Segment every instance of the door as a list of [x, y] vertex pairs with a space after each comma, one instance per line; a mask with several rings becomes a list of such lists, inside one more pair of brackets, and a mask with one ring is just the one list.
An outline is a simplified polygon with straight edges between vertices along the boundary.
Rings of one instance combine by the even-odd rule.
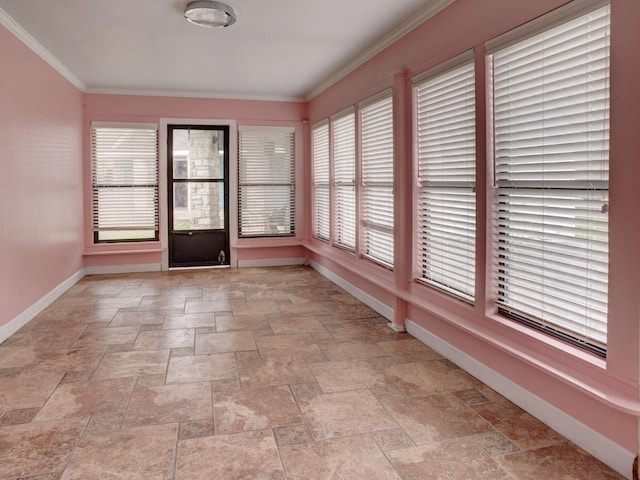
[[216, 266], [230, 266], [229, 243], [228, 175], [229, 171], [229, 126], [210, 126], [168, 125], [168, 175], [169, 267]]

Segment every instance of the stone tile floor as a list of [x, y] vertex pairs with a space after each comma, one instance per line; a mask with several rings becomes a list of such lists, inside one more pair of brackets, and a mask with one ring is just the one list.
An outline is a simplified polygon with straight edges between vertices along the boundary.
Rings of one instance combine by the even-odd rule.
[[81, 479], [161, 479], [165, 480], [232, 479], [412, 479], [429, 480], [622, 479], [619, 475], [409, 335], [394, 333], [379, 315], [306, 266], [265, 269], [207, 270], [86, 277], [0, 346], [0, 479], [64, 480]]

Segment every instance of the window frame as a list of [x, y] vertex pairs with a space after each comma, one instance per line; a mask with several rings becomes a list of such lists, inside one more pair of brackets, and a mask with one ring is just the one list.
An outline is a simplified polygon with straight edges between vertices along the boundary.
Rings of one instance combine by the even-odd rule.
[[330, 124], [331, 164], [331, 192], [333, 239], [333, 245], [351, 252], [355, 252], [358, 245], [357, 221], [358, 215], [358, 194], [356, 172], [357, 159], [356, 138], [356, 114], [354, 106], [350, 107], [332, 116]]
[[[574, 218], [574, 238], [578, 240], [578, 219], [581, 215], [588, 219], [589, 226], [584, 230], [580, 230], [583, 236], [588, 235], [589, 241], [584, 243], [598, 243], [608, 251], [608, 241], [597, 237], [602, 237], [602, 221], [608, 231], [608, 221], [603, 219], [608, 211], [608, 181], [596, 181], [597, 188], [590, 188], [594, 181], [589, 179], [591, 172], [588, 159], [580, 162], [588, 166], [582, 166], [572, 174], [574, 179], [556, 168], [556, 172], [551, 169], [545, 175], [545, 181], [539, 186], [538, 191], [554, 192], [550, 194], [541, 193], [540, 200], [536, 200], [534, 187], [538, 181], [535, 176], [537, 171], [544, 171], [532, 164], [524, 170], [510, 172], [504, 170], [504, 163], [499, 158], [499, 148], [495, 127], [499, 120], [499, 114], [496, 114], [496, 97], [494, 85], [497, 81], [495, 80], [494, 59], [496, 52], [502, 52], [511, 47], [522, 48], [527, 41], [531, 42], [535, 40], [539, 34], [546, 34], [556, 28], [589, 15], [603, 7], [609, 7], [607, 33], [603, 38], [610, 38], [610, 2], [600, 0], [587, 0], [583, 2], [573, 2], [557, 9], [514, 30], [506, 33], [486, 43], [487, 63], [489, 72], [488, 93], [490, 99], [488, 107], [489, 116], [488, 129], [490, 136], [491, 159], [494, 163], [494, 213], [497, 221], [494, 246], [497, 259], [495, 266], [495, 305], [498, 313], [504, 316], [567, 342], [602, 357], [606, 357], [606, 328], [608, 312], [607, 302], [608, 266], [607, 252], [599, 252], [595, 257], [584, 257], [589, 258], [588, 262], [593, 262], [594, 268], [597, 262], [599, 270], [603, 268], [607, 271], [598, 273], [598, 279], [593, 281], [594, 286], [597, 282], [605, 287], [588, 287], [591, 281], [588, 276], [583, 276], [585, 285], [584, 289], [585, 293], [579, 293], [584, 300], [585, 312], [582, 322], [577, 322], [578, 327], [570, 326], [570, 315], [574, 315], [574, 312], [562, 312], [563, 304], [558, 302], [563, 302], [560, 292], [573, 287], [571, 282], [559, 280], [562, 286], [553, 288], [552, 276], [548, 282], [548, 294], [541, 294], [543, 308], [532, 306], [528, 312], [526, 306], [523, 311], [522, 304], [515, 300], [510, 302], [506, 295], [515, 295], [508, 292], [508, 288], [515, 292], [513, 282], [509, 288], [508, 280], [505, 280], [507, 273], [501, 271], [506, 263], [511, 261], [508, 256], [510, 252], [504, 249], [515, 244], [516, 239], [510, 243], [503, 230], [514, 221], [511, 217], [522, 223], [523, 215], [532, 215], [535, 211], [528, 204], [534, 205], [535, 201], [544, 202], [548, 200], [548, 206], [543, 208], [553, 213], [564, 210], [570, 213], [557, 213], [557, 219], [553, 221], [562, 228], [566, 228], [567, 219]], [[607, 164], [607, 168], [598, 173], [608, 175], [608, 113], [610, 109], [608, 79], [608, 66], [610, 58], [610, 51], [609, 49], [605, 60], [607, 72], [604, 89], [606, 96], [604, 111], [607, 113], [602, 121], [606, 126], [606, 140], [598, 140], [602, 144], [607, 143], [606, 148], [600, 153], [606, 155], [606, 161], [601, 158], [596, 160], [602, 165]], [[596, 196], [606, 192], [606, 198], [601, 196], [600, 205], [596, 205], [595, 199], [590, 206], [590, 196], [594, 191]], [[549, 242], [559, 235], [552, 231], [560, 228], [552, 225], [541, 239], [551, 235]], [[556, 244], [572, 250], [572, 254], [580, 249], [571, 245], [568, 241], [563, 244]], [[541, 245], [548, 245], [546, 249], [557, 248], [552, 244], [542, 239], [536, 242]], [[558, 309], [557, 320], [549, 317], [549, 310]], [[556, 261], [550, 271], [562, 269], [561, 261]], [[513, 202], [520, 202], [521, 206], [513, 207], [506, 206], [511, 202], [510, 198], [514, 198]], [[597, 318], [597, 310], [604, 302], [604, 313]], [[558, 70], [567, 70], [568, 60], [563, 58], [562, 68]], [[591, 256], [592, 247], [586, 247], [585, 254]], [[562, 124], [566, 129], [566, 125], [574, 126], [580, 124], [574, 122]], [[592, 303], [590, 295], [596, 295], [598, 299]], [[548, 92], [544, 101], [554, 98]], [[538, 308], [540, 315], [533, 314], [532, 310]], [[515, 212], [519, 209], [520, 213], [515, 213], [507, 217], [509, 211]], [[568, 97], [567, 90], [563, 90], [563, 97]], [[570, 209], [576, 209], [572, 218]], [[556, 303], [556, 306], [550, 309], [548, 305]], [[590, 92], [585, 92], [584, 96], [589, 98]], [[533, 229], [528, 238], [532, 238], [534, 233]], [[593, 269], [589, 267], [581, 269], [585, 271]], [[567, 255], [563, 254], [562, 261], [564, 262]], [[581, 202], [579, 198], [584, 198], [586, 202]], [[544, 142], [545, 148], [549, 148], [548, 144]], [[530, 90], [523, 89], [528, 95]], [[604, 324], [604, 336], [601, 330]], [[554, 152], [550, 152], [549, 157], [553, 156]], [[544, 159], [539, 164], [544, 165]], [[514, 196], [519, 194], [519, 200]], [[527, 211], [534, 212], [530, 214], [526, 214]], [[531, 138], [526, 141], [532, 143]], [[571, 295], [578, 295], [577, 291]], [[572, 170], [566, 169], [571, 174]], [[545, 287], [540, 287], [543, 292]], [[570, 238], [567, 232], [566, 238]], [[608, 49], [609, 45], [605, 39]], [[552, 129], [553, 125], [547, 128]], [[581, 132], [576, 132], [576, 136]], [[585, 132], [585, 137], [589, 136]], [[529, 133], [528, 137], [533, 137]], [[551, 214], [546, 217], [551, 218]], [[578, 286], [578, 281], [574, 284]], [[595, 304], [600, 301], [600, 305]]]
[[417, 281], [474, 304], [476, 295], [476, 175], [476, 86], [474, 56], [472, 49], [418, 75], [413, 78], [414, 161], [416, 189], [415, 238], [414, 263]]
[[[331, 144], [329, 122], [327, 118], [313, 125], [311, 129], [312, 170], [312, 233], [314, 238], [326, 242], [330, 242], [331, 234], [331, 184], [330, 171], [331, 173], [330, 160]], [[321, 204], [320, 199], [325, 201]]]
[[[104, 122], [91, 122], [90, 127], [91, 188], [92, 207], [91, 211], [93, 240], [94, 244], [106, 244], [159, 241], [159, 129], [156, 123], [126, 123]], [[109, 189], [117, 191], [124, 189], [134, 189], [151, 190], [153, 207], [145, 206], [146, 213], [141, 215], [150, 223], [143, 225], [125, 225], [105, 227], [101, 227], [101, 219], [110, 214], [106, 210], [101, 216], [100, 203], [100, 192], [108, 192]], [[111, 148], [115, 154], [129, 156], [136, 155], [145, 162], [153, 162], [153, 167], [144, 171], [144, 176], [153, 177], [151, 182], [138, 182], [134, 180], [126, 182], [110, 180], [108, 172], [103, 170], [99, 157], [108, 156], [107, 148]], [[149, 134], [154, 131], [153, 143], [145, 141], [137, 145], [134, 150], [123, 151], [117, 150], [117, 143], [123, 143], [124, 139], [118, 136], [111, 138], [100, 138], [108, 135], [108, 131], [114, 132], [119, 130], [123, 133], [127, 132], [131, 135], [139, 131]], [[143, 232], [154, 231], [153, 235], [141, 237], [131, 236], [124, 236], [120, 238], [100, 238], [100, 232]], [[115, 160], [112, 168], [121, 167], [123, 164], [121, 160]], [[154, 221], [149, 222], [149, 210]], [[108, 219], [103, 221], [111, 223]], [[130, 211], [132, 206], [127, 206]]]
[[[295, 201], [295, 156], [296, 150], [295, 127], [257, 126], [243, 125], [238, 127], [238, 235], [238, 239], [249, 238], [292, 237], [296, 236], [295, 213], [296, 208]], [[283, 218], [285, 232], [266, 232], [268, 226], [266, 222], [262, 225], [263, 229], [261, 233], [249, 233], [243, 234], [243, 191], [252, 189], [252, 187], [263, 189], [263, 196], [249, 201], [261, 200], [265, 203], [268, 190], [276, 192], [280, 189], [289, 189], [288, 197]], [[244, 165], [248, 161], [257, 159], [261, 156], [253, 148], [266, 148], [265, 144], [259, 142], [266, 139], [260, 137], [270, 137], [275, 150], [280, 140], [280, 147], [289, 148], [289, 152], [284, 152], [284, 159], [288, 161], [289, 175], [273, 176], [269, 182], [259, 181], [244, 181], [243, 167], [252, 170], [258, 169], [263, 172], [273, 173], [274, 171], [270, 166], [260, 163], [252, 165]], [[245, 136], [255, 136], [251, 141], [251, 145], [242, 143]], [[243, 156], [243, 151], [252, 148], [250, 157]], [[274, 151], [273, 156], [265, 161], [274, 162], [278, 160]], [[253, 229], [260, 227], [259, 223], [251, 226]], [[264, 219], [268, 218], [267, 213], [263, 212]]]
[[[360, 216], [358, 223], [360, 228], [360, 253], [361, 257], [393, 271], [395, 260], [395, 232], [394, 228], [395, 186], [394, 170], [395, 166], [395, 128], [393, 90], [389, 88], [365, 100], [358, 105], [360, 156], [360, 176], [359, 180]], [[375, 109], [386, 109], [382, 122], [375, 121]], [[380, 169], [387, 169], [386, 176], [379, 177]], [[390, 130], [378, 130], [381, 125], [390, 127]], [[378, 216], [384, 214], [384, 219]], [[374, 169], [379, 170], [374, 174]], [[380, 152], [381, 146], [384, 152]]]

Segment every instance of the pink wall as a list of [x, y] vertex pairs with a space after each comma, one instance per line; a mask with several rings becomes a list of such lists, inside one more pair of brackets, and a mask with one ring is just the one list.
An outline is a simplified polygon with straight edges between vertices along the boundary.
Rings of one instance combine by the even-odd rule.
[[[484, 77], [484, 42], [561, 5], [568, 0], [538, 0], [534, 2], [506, 0], [458, 0], [449, 7], [306, 104], [298, 103], [82, 94], [0, 26], [0, 59], [4, 67], [0, 80], [0, 246], [0, 328], [82, 267], [82, 251], [92, 247], [89, 226], [89, 125], [91, 121], [159, 122], [161, 118], [230, 119], [242, 124], [295, 125], [305, 133], [298, 138], [306, 143], [303, 157], [309, 158], [309, 125], [392, 86], [396, 103], [398, 182], [396, 225], [400, 228], [396, 242], [399, 253], [395, 273], [308, 238], [310, 215], [310, 177], [303, 164], [298, 164], [305, 193], [297, 207], [304, 227], [298, 229], [298, 240], [304, 240], [310, 258], [392, 308], [407, 303], [406, 317], [631, 451], [637, 451], [637, 434], [640, 320], [640, 223], [638, 219], [640, 164], [640, 136], [637, 131], [640, 120], [640, 28], [640, 2], [636, 0], [612, 0], [610, 232], [609, 355], [605, 362], [500, 319], [494, 312], [485, 260], [492, 257], [491, 238], [483, 198], [491, 183], [486, 175]], [[408, 78], [471, 48], [475, 48], [478, 92], [477, 121], [479, 174], [477, 300], [472, 307], [411, 281], [412, 259], [407, 249], [412, 237], [413, 198], [412, 194], [409, 96], [411, 91]], [[87, 266], [133, 264], [159, 261], [158, 244], [137, 244], [136, 248], [150, 250], [143, 254], [99, 255], [86, 258]], [[293, 242], [262, 250], [259, 242], [241, 251], [241, 259], [297, 256], [303, 250]], [[130, 247], [100, 247], [104, 250]]]
[[[297, 131], [296, 175], [300, 184], [304, 176], [303, 124], [306, 108], [305, 103], [198, 98], [107, 95], [84, 94], [84, 129], [85, 197], [90, 200], [90, 125], [92, 121], [109, 122], [147, 122], [159, 124], [162, 118], [194, 120], [198, 119], [231, 120], [239, 125], [295, 126]], [[160, 264], [161, 258], [162, 242], [149, 242], [114, 245], [104, 244], [94, 245], [91, 232], [87, 229], [84, 233], [85, 251], [93, 253], [85, 257], [86, 265], [92, 267], [144, 264]], [[296, 206], [296, 239], [264, 239], [238, 240], [237, 257], [239, 261], [272, 258], [304, 257], [304, 250], [291, 244], [300, 244], [305, 235], [304, 222], [304, 200], [301, 194]], [[85, 222], [89, 224], [91, 217], [91, 201], [85, 201]], [[120, 250], [133, 250], [141, 253], [114, 254]], [[160, 209], [166, 209], [166, 205], [161, 204]], [[166, 172], [160, 171], [161, 177]]]
[[[486, 104], [484, 96], [484, 42], [564, 4], [568, 0], [540, 0], [533, 2], [506, 0], [458, 0], [450, 6], [313, 99], [309, 105], [309, 121], [311, 125], [388, 87], [394, 87], [396, 125], [402, 129], [396, 133], [396, 249], [396, 266], [394, 274], [312, 238], [305, 243], [313, 251], [310, 258], [391, 307], [407, 304], [407, 318], [596, 430], [631, 452], [638, 451], [637, 417], [640, 413], [640, 399], [638, 393], [640, 321], [640, 223], [638, 219], [640, 164], [638, 160], [640, 113], [640, 54], [637, 47], [640, 43], [640, 3], [636, 0], [612, 0], [611, 75], [610, 259], [608, 356], [606, 361], [547, 338], [499, 317], [492, 302], [491, 275], [485, 263], [492, 258], [492, 234], [487, 217], [486, 194], [492, 183], [488, 174], [486, 148]], [[409, 252], [414, 203], [412, 193], [410, 83], [404, 80], [470, 49], [475, 49], [477, 96], [477, 158], [478, 170], [477, 281], [476, 305], [468, 305], [412, 281], [413, 261]]]
[[5, 28], [0, 25], [0, 62], [2, 66], [0, 83], [0, 327], [6, 324], [60, 284], [82, 269], [83, 190], [82, 183], [82, 94]]

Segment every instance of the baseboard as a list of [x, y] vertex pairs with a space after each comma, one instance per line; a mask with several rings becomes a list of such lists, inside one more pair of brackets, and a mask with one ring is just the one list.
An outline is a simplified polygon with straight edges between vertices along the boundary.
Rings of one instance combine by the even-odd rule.
[[86, 272], [84, 268], [77, 272], [61, 283], [21, 313], [8, 322], [0, 327], [0, 344], [25, 325], [38, 314], [53, 302], [76, 283], [85, 276]]
[[627, 478], [632, 479], [632, 467], [636, 453], [630, 452], [596, 431], [507, 378], [478, 361], [463, 351], [452, 345], [408, 319], [405, 325], [407, 332], [462, 368], [502, 395], [534, 416]]
[[372, 296], [360, 289], [325, 267], [312, 260], [308, 264], [325, 277], [340, 287], [371, 308], [391, 322], [394, 322], [394, 309], [381, 302]]
[[305, 265], [305, 257], [290, 257], [288, 258], [276, 258], [254, 259], [238, 260], [238, 268], [263, 267], [290, 266], [299, 265]]
[[133, 273], [156, 272], [161, 271], [161, 263], [150, 263], [146, 264], [134, 264], [114, 265], [86, 266], [86, 275], [101, 274], [116, 274]]

